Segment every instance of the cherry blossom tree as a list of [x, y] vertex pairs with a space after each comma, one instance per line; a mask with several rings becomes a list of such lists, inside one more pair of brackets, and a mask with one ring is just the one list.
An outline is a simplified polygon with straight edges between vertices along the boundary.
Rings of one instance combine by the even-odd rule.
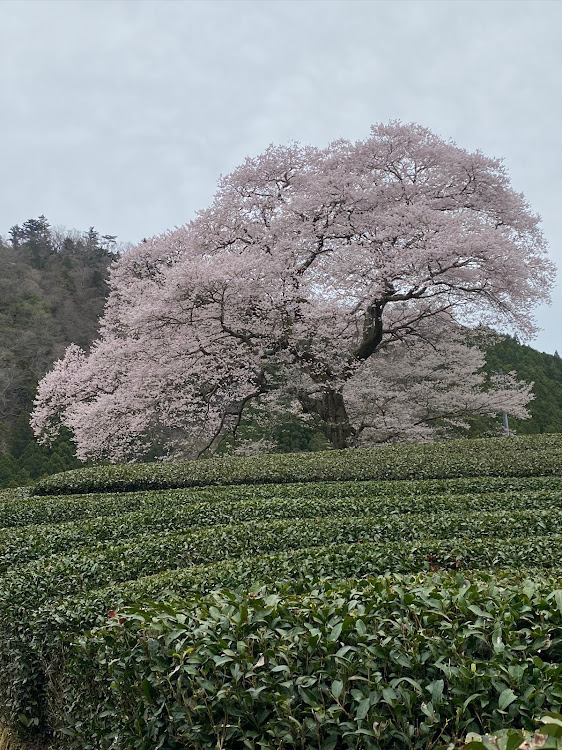
[[538, 222], [522, 195], [512, 190], [502, 162], [448, 143], [420, 126], [393, 123], [374, 127], [369, 138], [356, 143], [340, 140], [323, 149], [295, 145], [269, 148], [221, 180], [214, 202], [188, 225], [133, 247], [114, 264], [110, 278], [111, 292], [101, 324], [100, 337], [87, 354], [72, 346], [40, 384], [32, 422], [37, 435], [49, 440], [63, 423], [73, 431], [82, 458], [137, 459], [157, 449], [164, 455], [200, 455], [215, 448], [227, 430], [236, 429], [248, 404], [282, 402], [322, 424], [335, 448], [399, 439], [426, 439], [470, 414], [506, 411], [523, 417], [530, 390], [510, 378], [499, 387], [484, 387], [481, 353], [467, 343], [465, 331], [481, 325], [529, 336], [534, 332], [532, 307], [548, 298], [554, 272]]

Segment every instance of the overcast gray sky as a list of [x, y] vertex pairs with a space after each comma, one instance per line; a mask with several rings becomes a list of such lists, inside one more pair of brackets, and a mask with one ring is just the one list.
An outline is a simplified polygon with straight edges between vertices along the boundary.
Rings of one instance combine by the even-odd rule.
[[[371, 124], [395, 119], [418, 122], [464, 147], [505, 158], [514, 186], [525, 194], [535, 211], [541, 214], [554, 261], [562, 268], [562, 43], [562, 3], [558, 0], [362, 0], [193, 0], [0, 0], [0, 234], [6, 235], [10, 226], [44, 213], [51, 224], [86, 230], [91, 225], [124, 241], [136, 241], [185, 223], [211, 201], [219, 175], [228, 173], [248, 155], [258, 154], [269, 144], [296, 140], [321, 146], [337, 138], [366, 138]], [[552, 307], [541, 307], [537, 319], [544, 330], [531, 345], [543, 351], [562, 351], [562, 275], [560, 271]]]

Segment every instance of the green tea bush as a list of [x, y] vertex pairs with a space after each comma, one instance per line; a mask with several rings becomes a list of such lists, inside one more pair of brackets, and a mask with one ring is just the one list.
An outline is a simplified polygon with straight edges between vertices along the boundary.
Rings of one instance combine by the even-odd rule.
[[320, 584], [312, 591], [300, 595], [262, 590], [247, 594], [229, 590], [183, 602], [143, 606], [117, 613], [106, 625], [75, 639], [56, 678], [61, 720], [58, 731], [70, 747], [89, 749], [114, 747], [178, 749], [243, 748], [427, 748], [457, 738], [468, 731], [488, 732], [507, 723], [529, 729], [536, 712], [561, 709], [562, 591], [531, 583], [527, 585], [481, 580], [473, 582], [459, 575], [417, 579], [381, 578], [361, 583]]
[[[473, 732], [486, 732], [514, 723], [530, 729], [533, 711], [558, 707], [558, 608], [562, 601], [562, 439], [558, 435], [313, 454], [220, 459], [190, 463], [91, 468], [45, 479], [32, 497], [27, 489], [2, 492], [0, 501], [0, 722], [45, 745], [121, 750], [186, 747], [325, 748], [434, 747]], [[300, 630], [321, 612], [343, 613], [350, 600], [367, 607], [368, 628], [342, 644], [335, 620], [312, 644]], [[198, 653], [204, 632], [213, 638], [209, 657], [184, 686], [173, 681], [184, 669], [188, 648]], [[250, 680], [238, 655], [250, 652], [261, 638], [271, 653]], [[226, 615], [226, 635], [216, 628], [210, 608], [225, 613], [230, 605], [249, 614], [239, 633]], [[280, 597], [263, 622], [256, 608], [270, 596]], [[493, 621], [500, 624], [505, 653], [488, 633]], [[221, 644], [238, 656], [232, 661], [215, 662]], [[144, 601], [153, 602], [132, 612], [125, 609]], [[471, 604], [461, 611], [459, 601], [468, 596]], [[440, 602], [440, 622], [435, 621], [435, 601]], [[346, 671], [349, 658], [358, 678]], [[463, 652], [459, 632], [469, 644]], [[443, 665], [460, 670], [446, 674]]]
[[[49, 590], [49, 576], [55, 570], [52, 586], [63, 587], [63, 571], [70, 571], [74, 585], [79, 580], [82, 585], [91, 585], [100, 577], [117, 574], [128, 578], [142, 570], [203, 564], [241, 555], [257, 555], [282, 549], [318, 546], [330, 543], [344, 544], [359, 541], [389, 542], [424, 538], [479, 537], [503, 538], [555, 534], [562, 528], [562, 509], [478, 512], [470, 511], [426, 513], [319, 517], [298, 515], [294, 517], [213, 526], [210, 509], [207, 526], [193, 527], [191, 515], [172, 514], [160, 522], [151, 516], [133, 514], [135, 523], [128, 524], [119, 515], [114, 525], [111, 518], [57, 525], [5, 530], [1, 537], [0, 565], [4, 573], [0, 580], [0, 594], [7, 581], [25, 576], [28, 592], [32, 590], [31, 581], [36, 581], [38, 590]], [[67, 551], [74, 547], [79, 547], [73, 554]], [[90, 546], [84, 546], [84, 540], [90, 540]], [[25, 559], [33, 561], [23, 565]]]
[[257, 508], [261, 501], [267, 516], [281, 517], [281, 513], [293, 514], [292, 506], [315, 502], [319, 515], [326, 515], [329, 508], [341, 513], [341, 509], [347, 508], [347, 515], [353, 515], [362, 508], [378, 509], [382, 512], [419, 512], [457, 507], [478, 509], [535, 507], [548, 506], [548, 496], [552, 498], [552, 507], [557, 507], [562, 493], [562, 477], [511, 478], [487, 477], [482, 478], [412, 481], [317, 482], [290, 484], [250, 485], [166, 490], [13, 498], [0, 503], [0, 529], [42, 524], [53, 524], [140, 512], [164, 512], [182, 506], [213, 507], [223, 523], [233, 520], [232, 511], [244, 502]]
[[[518, 578], [546, 579], [546, 569], [559, 565], [562, 558], [562, 535], [535, 538], [422, 540], [414, 542], [359, 543], [282, 551], [265, 555], [230, 559], [204, 565], [143, 576], [136, 567], [137, 580], [132, 580], [134, 572], [130, 570], [126, 581], [120, 580], [121, 568], [105, 588], [91, 590], [96, 584], [94, 575], [85, 586], [70, 563], [65, 581], [63, 567], [46, 574], [47, 584], [30, 588], [28, 575], [5, 587], [0, 614], [13, 612], [13, 627], [4, 629], [4, 637], [0, 644], [0, 689], [4, 697], [5, 718], [17, 723], [22, 716], [25, 724], [35, 723], [43, 729], [51, 724], [45, 709], [46, 674], [50, 674], [66, 649], [66, 636], [104, 623], [108, 612], [145, 599], [162, 600], [208, 593], [223, 586], [249, 591], [257, 582], [273, 587], [290, 585], [293, 590], [314, 588], [319, 580], [369, 577], [392, 570], [407, 573], [423, 570], [466, 570], [473, 578], [478, 568], [502, 570], [510, 566], [522, 570]], [[545, 571], [523, 569], [541, 563]], [[97, 576], [97, 586], [109, 577], [105, 574]], [[81, 588], [82, 593], [59, 598], [66, 591], [67, 595]], [[562, 585], [556, 578], [551, 578], [553, 588]], [[511, 569], [507, 574], [514, 579], [515, 573]], [[57, 692], [51, 690], [51, 702]], [[58, 580], [58, 596], [54, 596]]]
[[130, 539], [201, 529], [205, 527], [238, 524], [268, 524], [275, 520], [319, 519], [320, 525], [347, 518], [353, 528], [359, 518], [381, 526], [380, 533], [393, 540], [394, 527], [398, 527], [407, 539], [424, 533], [425, 515], [430, 524], [445, 522], [448, 529], [450, 525], [446, 518], [458, 521], [458, 535], [462, 535], [467, 518], [480, 520], [484, 517], [475, 514], [496, 512], [500, 514], [500, 523], [518, 535], [517, 519], [529, 517], [529, 528], [538, 528], [544, 533], [554, 533], [561, 520], [562, 491], [543, 491], [533, 493], [496, 493], [462, 496], [437, 495], [419, 498], [414, 504], [410, 497], [323, 499], [316, 498], [227, 501], [195, 502], [184, 506], [176, 497], [162, 498], [153, 505], [146, 504], [143, 510], [64, 523], [0, 529], [0, 571], [30, 560], [83, 547], [90, 551], [98, 543], [124, 543]]
[[522, 476], [559, 475], [562, 467], [562, 437], [558, 435], [535, 435], [520, 437], [454, 441], [403, 446], [392, 446], [370, 449], [294, 454], [277, 454], [248, 457], [216, 458], [180, 464], [150, 464], [110, 466], [79, 469], [39, 480], [33, 492], [39, 495], [160, 489], [204, 485], [251, 484], [320, 481], [344, 481], [442, 478], [476, 476]]

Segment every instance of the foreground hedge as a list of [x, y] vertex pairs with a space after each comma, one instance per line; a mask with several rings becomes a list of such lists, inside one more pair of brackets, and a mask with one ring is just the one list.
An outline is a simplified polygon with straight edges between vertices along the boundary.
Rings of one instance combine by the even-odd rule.
[[[18, 725], [47, 738], [57, 729], [57, 743], [96, 748], [104, 746], [88, 733], [94, 710], [113, 727], [114, 748], [156, 748], [164, 734], [152, 742], [149, 734], [121, 735], [120, 714], [112, 717], [114, 705], [81, 707], [80, 691], [76, 692], [78, 712], [74, 717], [71, 698], [82, 657], [101, 653], [96, 639], [103, 630], [83, 638], [76, 653], [68, 648], [88, 628], [105, 628], [108, 613], [147, 598], [164, 602], [187, 597], [189, 607], [203, 595], [225, 586], [251, 591], [256, 581], [267, 585], [270, 594], [289, 585], [297, 611], [303, 598], [328, 588], [323, 579], [360, 578], [392, 571], [404, 573], [528, 566], [557, 567], [562, 559], [561, 490], [562, 445], [560, 435], [528, 439], [473, 441], [392, 449], [199, 462], [193, 464], [114, 467], [61, 475], [45, 480], [41, 496], [28, 498], [26, 493], [11, 492], [0, 495], [0, 525], [0, 558], [0, 670], [1, 718], [12, 727]], [[545, 591], [561, 588], [559, 579], [529, 573]], [[350, 747], [369, 747], [373, 737], [358, 734]], [[534, 586], [517, 577], [520, 594], [530, 596]], [[175, 486], [176, 481], [187, 489], [146, 491], [153, 487]], [[322, 727], [315, 737], [333, 748]], [[106, 495], [105, 472], [111, 489], [127, 491]], [[152, 721], [149, 708], [137, 720]], [[304, 747], [321, 747], [305, 736]], [[283, 747], [273, 735], [272, 747]], [[499, 588], [504, 574], [496, 573]], [[482, 580], [471, 571], [470, 580]], [[409, 477], [434, 477], [410, 481]]]
[[[175, 598], [207, 593], [223, 586], [234, 587], [240, 586], [248, 592], [258, 581], [274, 588], [289, 584], [294, 591], [315, 589], [321, 579], [359, 578], [383, 573], [390, 570], [403, 573], [436, 570], [472, 570], [467, 574], [475, 578], [474, 568], [523, 568], [541, 564], [546, 568], [559, 565], [562, 558], [562, 535], [505, 539], [427, 539], [411, 542], [342, 544], [308, 549], [291, 549], [257, 557], [243, 557], [119, 582], [117, 573], [106, 587], [92, 591], [87, 585], [81, 594], [59, 599], [64, 590], [72, 593], [73, 587], [63, 581], [55, 598], [54, 586], [49, 589], [38, 585], [34, 593], [25, 589], [29, 579], [23, 574], [19, 584], [13, 580], [11, 588], [5, 588], [0, 613], [4, 625], [0, 645], [0, 691], [2, 696], [5, 722], [33, 727], [44, 733], [61, 724], [57, 682], [49, 688], [49, 677], [58, 672], [67, 647], [68, 634], [81, 632], [104, 622], [109, 612], [148, 598], [166, 601]], [[518, 579], [521, 590], [526, 588], [521, 580], [528, 576], [543, 580], [547, 573], [534, 570], [509, 577]], [[551, 589], [560, 586], [556, 578], [548, 578]], [[26, 603], [20, 608], [15, 605], [18, 600]], [[498, 581], [505, 574], [498, 572]]]
[[162, 746], [168, 750], [216, 748], [278, 750], [282, 748], [429, 748], [455, 739], [470, 731], [486, 732], [507, 725], [531, 728], [534, 715], [543, 710], [559, 710], [562, 699], [562, 638], [562, 590], [539, 584], [489, 580], [471, 581], [460, 575], [409, 579], [392, 576], [361, 583], [318, 584], [315, 590], [303, 595], [262, 591], [248, 595], [230, 590], [176, 604], [146, 605], [116, 614], [106, 625], [75, 640], [55, 678], [63, 722], [56, 733], [68, 747], [98, 750], [120, 747], [144, 750]]
[[157, 464], [123, 465], [79, 469], [43, 479], [36, 484], [34, 491], [38, 495], [157, 489], [205, 485], [250, 484], [320, 481], [348, 481], [441, 478], [471, 476], [521, 476], [560, 475], [562, 465], [562, 435], [533, 435], [519, 437], [453, 441], [405, 446], [393, 446], [364, 450], [331, 451], [315, 453], [262, 455], [254, 457], [215, 458], [179, 464]]

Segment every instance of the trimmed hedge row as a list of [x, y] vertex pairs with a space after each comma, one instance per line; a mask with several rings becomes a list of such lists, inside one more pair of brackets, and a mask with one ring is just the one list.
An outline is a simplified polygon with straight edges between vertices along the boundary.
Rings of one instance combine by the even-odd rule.
[[[491, 477], [416, 481], [312, 482], [304, 484], [281, 484], [143, 491], [120, 493], [99, 493], [71, 496], [14, 497], [0, 502], [0, 529], [39, 524], [52, 524], [139, 512], [151, 512], [185, 505], [210, 504], [224, 517], [238, 502], [269, 502], [269, 512], [278, 513], [273, 506], [313, 500], [328, 507], [329, 503], [347, 502], [352, 516], [358, 501], [372, 504], [373, 509], [379, 502], [381, 511], [418, 512], [441, 508], [454, 507], [454, 496], [458, 496], [462, 507], [470, 507], [467, 496], [478, 495], [470, 506], [477, 510], [491, 507], [504, 497], [510, 507], [519, 507], [514, 493], [547, 492], [552, 494], [555, 507], [562, 490], [562, 477], [547, 477], [515, 478]], [[489, 495], [490, 505], [486, 505], [485, 494]], [[440, 496], [450, 496], [450, 500], [442, 500]]]
[[222, 748], [278, 750], [282, 748], [338, 749], [428, 748], [451, 741], [470, 731], [486, 732], [508, 724], [531, 728], [537, 711], [560, 710], [562, 669], [562, 590], [539, 584], [525, 588], [502, 581], [467, 581], [464, 576], [404, 579], [393, 577], [361, 583], [318, 584], [314, 591], [304, 594], [225, 591], [180, 603], [143, 606], [115, 616], [103, 627], [76, 639], [54, 677], [63, 721], [58, 734], [68, 747], [86, 750], [107, 750], [116, 746], [144, 750], [164, 746], [166, 750]]
[[[148, 598], [165, 604], [186, 596], [190, 601], [164, 616], [181, 621], [183, 606], [192, 607], [195, 627], [200, 597], [225, 586], [241, 590], [227, 595], [243, 607], [264, 598], [255, 582], [282, 593], [288, 611], [307, 622], [308, 602], [326, 596], [326, 608], [344, 607], [346, 593], [369, 585], [358, 579], [388, 572], [432, 576], [438, 571], [453, 601], [464, 577], [485, 582], [492, 600], [504, 586], [530, 599], [529, 621], [544, 614], [533, 592], [562, 587], [562, 578], [549, 576], [544, 569], [558, 569], [562, 555], [562, 435], [526, 438], [472, 441], [369, 450], [203, 461], [185, 464], [108, 467], [71, 472], [41, 481], [36, 497], [12, 490], [0, 496], [0, 623], [0, 719], [47, 740], [56, 729], [56, 747], [133, 748], [217, 747], [217, 736], [197, 713], [201, 692], [163, 705], [159, 682], [151, 682], [167, 657], [160, 647], [180, 647], [179, 635], [168, 629], [153, 639], [148, 627], [166, 610], [152, 608], [141, 627], [114, 618], [107, 630], [108, 613]], [[223, 737], [227, 747], [286, 747], [359, 748], [382, 747], [375, 736], [387, 718], [373, 728], [373, 716], [385, 697], [354, 712], [353, 703], [327, 719], [329, 706], [278, 701], [280, 683], [301, 695], [298, 666], [293, 677], [280, 668], [255, 701], [236, 703], [240, 679], [232, 662], [228, 686], [214, 671], [197, 670], [194, 679], [208, 679], [217, 702], [207, 716], [244, 705], [239, 718], [230, 712], [233, 735]], [[412, 736], [423, 747], [433, 742], [450, 718], [440, 705], [420, 723], [419, 718], [435, 696], [427, 692], [418, 701], [415, 728], [405, 719], [385, 726], [384, 742]], [[498, 661], [482, 689], [491, 695], [491, 721], [511, 705], [513, 657], [518, 650], [512, 643], [505, 673]], [[421, 605], [433, 608], [431, 593], [422, 594], [423, 580], [386, 576], [389, 588], [402, 588], [401, 600], [411, 608], [407, 587], [417, 588]], [[537, 693], [559, 675], [542, 669], [534, 650], [524, 678], [532, 673]], [[484, 573], [459, 573], [468, 569], [539, 566], [544, 570], [494, 575], [497, 592]], [[424, 669], [435, 632], [423, 624], [416, 668]], [[122, 667], [132, 695], [113, 698], [111, 685]], [[236, 641], [236, 654], [246, 653], [263, 634], [259, 629]], [[274, 645], [278, 612], [267, 625], [277, 657], [289, 643], [280, 635], [281, 650]], [[509, 610], [499, 607], [497, 616], [511, 633], [522, 623], [509, 620]], [[455, 627], [448, 604], [440, 613], [440, 639], [448, 625]], [[250, 714], [260, 735], [243, 734], [243, 723]], [[466, 717], [478, 701], [468, 693], [463, 699]], [[495, 684], [502, 678], [507, 682], [493, 707]], [[138, 668], [129, 669], [129, 645], [139, 659]], [[408, 709], [416, 704], [407, 691], [398, 697]], [[317, 661], [320, 696], [324, 696], [322, 663]], [[128, 633], [106, 645], [105, 633]], [[326, 584], [327, 579], [354, 578], [354, 583]], [[297, 633], [293, 654], [305, 654]], [[382, 670], [390, 670], [392, 658], [385, 652]], [[197, 746], [178, 723], [200, 738]], [[318, 647], [331, 658], [326, 637]], [[294, 704], [302, 721], [289, 720]], [[337, 703], [333, 688], [335, 676], [325, 683]], [[102, 627], [91, 636], [79, 634], [92, 627]], [[479, 703], [477, 714], [484, 716], [488, 709]], [[268, 719], [264, 713], [264, 702], [272, 708]], [[200, 624], [203, 633], [209, 624], [204, 616]], [[359, 655], [365, 643], [354, 644]], [[460, 648], [460, 640], [445, 648]], [[562, 608], [562, 591], [555, 601]], [[557, 697], [551, 690], [549, 707]], [[109, 733], [101, 740], [102, 725]], [[91, 673], [81, 668], [90, 662]]]
[[0, 490], [0, 505], [1, 507], [4, 503], [8, 503], [18, 501], [29, 498], [31, 494], [31, 489], [28, 487], [21, 487], [17, 488], [13, 488]]
[[[511, 511], [401, 514], [383, 519], [378, 516], [354, 517], [324, 517], [288, 518], [160, 532], [153, 527], [144, 527], [145, 532], [124, 541], [120, 536], [120, 525], [114, 530], [117, 540], [98, 542], [72, 553], [47, 556], [49, 551], [59, 547], [59, 552], [66, 551], [73, 536], [92, 532], [93, 525], [100, 535], [104, 533], [104, 519], [97, 524], [90, 522], [49, 527], [33, 527], [34, 534], [13, 535], [10, 545], [4, 542], [3, 567], [12, 566], [0, 578], [0, 603], [8, 590], [12, 606], [16, 606], [21, 599], [29, 605], [34, 596], [65, 594], [65, 587], [80, 588], [103, 584], [105, 580], [136, 578], [148, 569], [154, 571], [203, 564], [233, 557], [257, 555], [279, 550], [324, 545], [329, 543], [344, 544], [359, 541], [386, 541], [413, 540], [428, 537], [445, 539], [453, 537], [489, 537], [506, 538], [513, 536], [555, 534], [562, 528], [562, 510], [557, 510]], [[17, 565], [24, 558], [32, 562]]]
[[160, 489], [204, 485], [250, 484], [320, 481], [326, 480], [343, 481], [441, 478], [469, 476], [519, 476], [560, 475], [562, 465], [562, 435], [534, 435], [522, 437], [453, 441], [402, 446], [390, 446], [373, 449], [334, 451], [315, 453], [262, 455], [254, 457], [238, 457], [218, 458], [175, 464], [150, 464], [110, 466], [79, 469], [43, 479], [36, 484], [34, 492], [39, 495], [84, 493], [106, 491], [132, 491], [142, 489]]
[[310, 586], [322, 578], [339, 579], [377, 575], [390, 571], [398, 573], [413, 573], [425, 570], [467, 570], [508, 570], [512, 578], [517, 568], [523, 577], [545, 575], [542, 571], [562, 569], [562, 533], [538, 538], [480, 539], [455, 538], [442, 540], [430, 538], [406, 542], [362, 542], [293, 549], [251, 557], [233, 558], [204, 565], [165, 571], [120, 582], [115, 581], [106, 586], [61, 599], [36, 600], [31, 606], [38, 608], [32, 615], [34, 626], [40, 629], [37, 646], [49, 639], [48, 634], [57, 630], [77, 632], [100, 623], [108, 611], [145, 599], [156, 600], [187, 596], [193, 593], [207, 593], [222, 586], [250, 589], [258, 582], [269, 585], [308, 581]]
[[[291, 549], [255, 557], [243, 557], [119, 582], [118, 573], [112, 578], [104, 578], [110, 585], [97, 590], [90, 590], [97, 584], [93, 578], [80, 589], [83, 593], [62, 599], [53, 598], [57, 575], [51, 574], [52, 584], [28, 591], [30, 597], [25, 600], [25, 575], [18, 586], [14, 580], [11, 587], [4, 581], [0, 617], [4, 622], [4, 635], [0, 642], [0, 691], [4, 697], [4, 719], [13, 725], [20, 722], [44, 732], [61, 723], [57, 701], [58, 687], [53, 683], [46, 687], [67, 649], [68, 633], [79, 632], [105, 622], [108, 612], [145, 599], [164, 600], [206, 593], [224, 586], [251, 590], [257, 582], [275, 587], [290, 584], [293, 590], [315, 588], [322, 578], [358, 578], [380, 574], [390, 570], [405, 573], [440, 569], [469, 570], [471, 578], [477, 568], [530, 567], [540, 563], [545, 569], [559, 565], [562, 558], [562, 535], [501, 539], [426, 539], [415, 541], [343, 544], [304, 549]], [[73, 591], [72, 580], [59, 580], [59, 596]], [[520, 580], [531, 574], [536, 579], [543, 579], [546, 573], [534, 571], [509, 576]], [[6, 620], [10, 611], [13, 619]], [[72, 576], [72, 565], [67, 572]]]
[[[562, 510], [562, 490], [525, 493], [495, 493], [457, 496], [441, 495], [418, 498], [413, 503], [410, 497], [338, 499], [282, 499], [200, 502], [189, 505], [178, 505], [179, 497], [159, 497], [155, 504], [142, 510], [111, 516], [82, 520], [60, 524], [0, 529], [0, 571], [27, 561], [60, 552], [110, 542], [124, 543], [128, 540], [159, 534], [201, 529], [205, 527], [238, 524], [247, 524], [286, 519], [328, 519], [368, 518], [370, 524], [380, 524], [382, 519], [389, 519], [383, 523], [380, 533], [393, 535], [392, 523], [409, 536], [412, 523], [418, 534], [422, 533], [426, 515], [431, 514], [430, 522], [434, 522], [434, 514], [444, 515], [454, 513], [460, 524], [467, 513], [484, 512], [499, 512], [504, 525], [506, 512], [533, 514], [533, 524], [546, 513]], [[544, 519], [541, 527], [549, 532], [556, 529]], [[562, 515], [554, 514], [555, 523], [562, 521]], [[390, 522], [389, 517], [403, 519]]]

